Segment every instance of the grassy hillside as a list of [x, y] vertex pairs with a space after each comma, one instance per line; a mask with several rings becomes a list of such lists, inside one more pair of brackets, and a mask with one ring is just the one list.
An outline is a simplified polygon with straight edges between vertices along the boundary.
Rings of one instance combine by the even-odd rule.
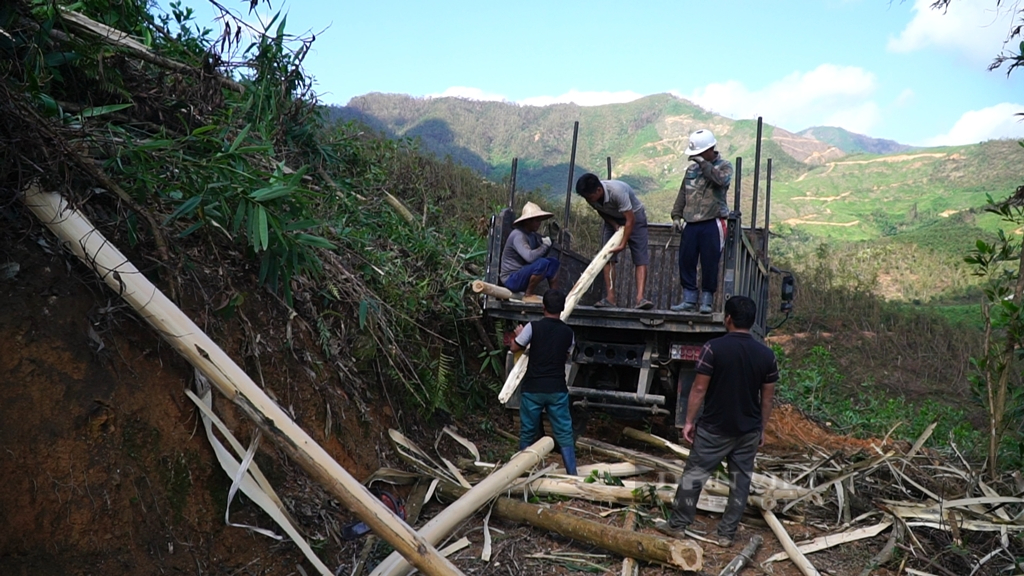
[[[606, 157], [612, 157], [614, 175], [632, 183], [643, 193], [676, 188], [685, 164], [684, 151], [689, 133], [701, 127], [712, 129], [721, 141], [721, 149], [729, 158], [745, 154], [752, 159], [757, 125], [752, 121], [736, 121], [710, 113], [693, 104], [668, 94], [653, 95], [629, 103], [590, 107], [563, 104], [543, 107], [522, 106], [497, 102], [481, 102], [455, 98], [419, 99], [401, 95], [370, 94], [353, 99], [346, 108], [330, 108], [331, 118], [361, 120], [392, 136], [420, 138], [426, 149], [466, 164], [497, 181], [508, 175], [513, 157], [521, 159], [517, 181], [525, 188], [548, 190], [553, 195], [565, 190], [574, 122], [580, 122], [577, 149], [577, 172], [590, 171], [605, 175]], [[802, 159], [812, 154], [825, 154], [831, 146], [781, 131], [787, 140], [790, 151], [776, 150], [781, 157], [791, 153]], [[771, 138], [772, 128], [765, 130]]]

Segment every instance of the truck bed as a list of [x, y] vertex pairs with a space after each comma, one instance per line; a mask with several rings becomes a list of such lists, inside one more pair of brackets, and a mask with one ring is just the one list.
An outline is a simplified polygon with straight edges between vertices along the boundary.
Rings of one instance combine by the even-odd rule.
[[[724, 265], [719, 270], [719, 288], [716, 294], [712, 315], [673, 311], [669, 308], [683, 299], [678, 270], [679, 234], [673, 231], [670, 224], [649, 224], [649, 247], [650, 259], [645, 296], [656, 305], [651, 311], [634, 309], [635, 291], [634, 266], [628, 249], [620, 252], [614, 280], [619, 307], [594, 309], [593, 304], [600, 300], [605, 292], [603, 276], [598, 276], [567, 321], [571, 325], [630, 330], [678, 333], [725, 333], [723, 303], [731, 287], [737, 289], [735, 274], [726, 275]], [[506, 209], [494, 217], [491, 228], [488, 266], [485, 280], [498, 285], [501, 250], [512, 226], [513, 212]], [[482, 305], [489, 316], [518, 321], [528, 321], [541, 317], [540, 304], [527, 304], [517, 300], [502, 300], [486, 297]], [[591, 259], [555, 243], [548, 256], [560, 259], [559, 284], [567, 291], [574, 285]], [[747, 236], [761, 231], [744, 230], [742, 253], [755, 252]], [[745, 274], [762, 278], [768, 275], [764, 267], [755, 257], [753, 263], [761, 274]], [[721, 262], [726, 263], [726, 253]]]

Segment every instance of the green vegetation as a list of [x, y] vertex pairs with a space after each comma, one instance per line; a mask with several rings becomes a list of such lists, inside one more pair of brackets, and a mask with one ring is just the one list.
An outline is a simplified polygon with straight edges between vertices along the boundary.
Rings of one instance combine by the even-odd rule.
[[780, 363], [780, 382], [785, 383], [777, 387], [777, 394], [783, 401], [793, 404], [836, 432], [861, 437], [885, 437], [892, 433], [892, 437], [914, 441], [933, 421], [938, 423], [928, 445], [937, 448], [945, 448], [951, 440], [961, 451], [966, 450], [976, 457], [981, 455], [973, 451], [982, 444], [982, 433], [972, 427], [966, 418], [967, 411], [929, 398], [919, 402], [908, 401], [904, 396], [890, 396], [871, 382], [849, 383], [830, 352], [822, 346], [814, 346], [797, 366], [779, 347], [774, 348]]
[[[273, 17], [267, 30], [241, 34], [245, 25], [227, 16], [222, 37], [193, 23], [191, 10], [172, 2], [170, 14], [155, 20], [142, 0], [114, 3], [88, 0], [62, 6], [132, 33], [150, 49], [186, 66], [168, 69], [117, 52], [98, 38], [77, 42], [72, 51], [48, 30], [69, 26], [55, 3], [23, 0], [0, 7], [0, 42], [5, 134], [18, 134], [21, 144], [4, 168], [6, 203], [29, 181], [37, 180], [88, 208], [95, 222], [119, 245], [134, 249], [136, 262], [155, 262], [152, 273], [175, 295], [201, 284], [225, 302], [212, 311], [225, 322], [238, 322], [258, 289], [270, 290], [304, 322], [324, 358], [313, 362], [321, 374], [337, 371], [349, 399], [363, 406], [389, 390], [396, 411], [431, 415], [440, 409], [460, 413], [479, 408], [493, 396], [494, 378], [481, 375], [476, 355], [483, 345], [469, 323], [475, 315], [465, 287], [484, 263], [480, 223], [505, 199], [506, 191], [459, 164], [422, 154], [411, 140], [389, 140], [367, 133], [363, 126], [326, 124], [301, 66], [311, 40], [288, 35], [284, 18]], [[390, 193], [415, 215], [408, 221], [384, 200]], [[212, 58], [234, 72], [203, 73]], [[288, 348], [306, 333], [289, 322]], [[129, 452], [137, 452], [137, 438], [125, 438]], [[36, 27], [18, 24], [29, 18]]]

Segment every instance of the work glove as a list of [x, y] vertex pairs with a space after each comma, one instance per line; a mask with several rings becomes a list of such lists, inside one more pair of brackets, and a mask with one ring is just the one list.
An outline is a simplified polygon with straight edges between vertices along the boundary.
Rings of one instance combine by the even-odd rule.
[[548, 237], [544, 236], [546, 237], [542, 237], [541, 242], [544, 245], [550, 247], [552, 244], [552, 240]]
[[685, 229], [686, 222], [679, 218], [675, 218], [672, 220], [673, 226], [673, 230], [676, 232], [681, 232]]

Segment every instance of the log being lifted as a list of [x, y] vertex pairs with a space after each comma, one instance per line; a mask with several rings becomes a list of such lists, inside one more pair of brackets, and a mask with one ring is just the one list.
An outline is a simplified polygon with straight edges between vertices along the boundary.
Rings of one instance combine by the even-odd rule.
[[[671, 539], [616, 527], [537, 505], [525, 503], [519, 500], [500, 496], [495, 502], [493, 512], [504, 519], [526, 523], [573, 539], [600, 547], [620, 555], [648, 562], [664, 564], [685, 571], [698, 571], [702, 569], [703, 549], [693, 541]], [[464, 490], [450, 483], [443, 483], [438, 487], [441, 493], [454, 497]]]
[[[505, 466], [491, 474], [467, 491], [456, 501], [418, 530], [419, 535], [431, 544], [437, 544], [451, 533], [459, 524], [520, 477], [524, 472], [538, 464], [554, 447], [553, 439], [545, 436], [526, 449], [515, 455]], [[372, 572], [370, 576], [403, 576], [412, 572], [412, 567], [398, 553], [392, 553]]]
[[[594, 280], [613, 256], [612, 250], [620, 244], [625, 231], [620, 227], [589, 264], [566, 297], [565, 306], [559, 318], [564, 321], [568, 318], [583, 295], [588, 291]], [[528, 362], [528, 353], [525, 353], [517, 360], [504, 385], [499, 395], [499, 401], [503, 404], [507, 403], [518, 387], [525, 373]]]
[[25, 193], [23, 202], [58, 238], [159, 332], [168, 343], [214, 383], [218, 390], [234, 402], [277, 445], [349, 509], [425, 574], [443, 576], [462, 574], [457, 568], [385, 506], [343, 468], [275, 403], [269, 398], [235, 362], [141, 273], [80, 213], [72, 209], [60, 195], [42, 191], [33, 185]]

